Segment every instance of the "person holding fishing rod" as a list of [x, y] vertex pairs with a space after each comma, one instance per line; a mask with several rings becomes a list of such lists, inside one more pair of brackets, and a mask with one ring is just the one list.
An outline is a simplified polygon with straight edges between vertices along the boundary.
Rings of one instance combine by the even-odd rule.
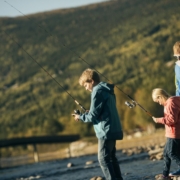
[[[169, 180], [171, 175], [172, 176], [180, 176], [180, 100], [180, 96], [171, 96], [164, 90], [160, 88], [157, 88], [152, 91], [152, 98], [154, 102], [158, 103], [163, 106], [164, 106], [164, 117], [156, 118], [157, 117], [152, 117], [155, 123], [160, 123], [165, 125], [165, 130], [166, 142], [163, 155], [164, 157], [164, 165], [163, 174], [157, 175], [156, 178], [158, 180]], [[179, 167], [177, 171], [170, 173], [169, 173], [172, 160], [177, 161], [176, 162]]]
[[98, 160], [101, 168], [106, 180], [123, 180], [121, 173], [120, 167], [118, 161], [116, 157], [116, 140], [123, 140], [123, 133], [121, 124], [120, 120], [116, 106], [116, 98], [114, 92], [114, 85], [103, 82], [100, 81], [99, 74], [94, 70], [90, 69], [86, 69], [82, 74], [79, 79], [79, 84], [87, 90], [91, 92], [91, 99], [90, 110], [80, 114], [75, 114], [77, 113], [72, 114], [74, 117], [75, 121], [90, 122], [93, 124], [96, 135], [98, 139]]

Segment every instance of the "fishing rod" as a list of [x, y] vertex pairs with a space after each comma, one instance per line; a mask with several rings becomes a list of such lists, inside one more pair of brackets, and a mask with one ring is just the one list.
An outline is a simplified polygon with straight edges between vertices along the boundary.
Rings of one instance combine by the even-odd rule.
[[[116, 85], [115, 86], [116, 88], [131, 100], [131, 102], [126, 101], [125, 104], [127, 106], [130, 108], [136, 108], [134, 107], [139, 106], [148, 116], [153, 117], [151, 113], [150, 113], [141, 105], [136, 101], [129, 95], [127, 94], [121, 89]], [[66, 47], [65, 43], [60, 43], [65, 47], [71, 52], [75, 54], [76, 56], [90, 67], [92, 67], [91, 64], [90, 64], [84, 59], [74, 51], [70, 49], [67, 47]], [[113, 84], [114, 84], [114, 83], [101, 73], [97, 70], [98, 69], [93, 68], [94, 70], [109, 82]], [[28, 19], [31, 19], [28, 17], [16, 8], [6, 1], [3, 2], [5, 2], [10, 6], [16, 10]], [[47, 31], [45, 28], [41, 27], [38, 23], [38, 26], [44, 30], [45, 30], [45, 32], [51, 36], [54, 36], [48, 32], [50, 31]], [[52, 76], [51, 77], [55, 80]], [[45, 72], [47, 72], [46, 70]]]
[[[79, 105], [82, 110], [86, 111], [85, 107], [83, 106], [66, 90], [65, 89], [51, 74], [35, 59], [34, 59], [32, 55], [31, 55], [24, 49], [22, 45], [21, 45], [12, 37], [5, 32], [5, 34], [15, 42], [19, 47], [21, 49], [35, 62], [38, 66], [52, 78], [65, 92], [72, 98], [77, 105]], [[80, 114], [80, 111], [78, 110], [74, 110], [75, 114]]]

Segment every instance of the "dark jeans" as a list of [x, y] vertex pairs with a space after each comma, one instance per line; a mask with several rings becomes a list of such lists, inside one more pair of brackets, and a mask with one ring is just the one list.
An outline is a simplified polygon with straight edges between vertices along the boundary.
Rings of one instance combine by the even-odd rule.
[[163, 174], [164, 176], [168, 176], [169, 174], [171, 163], [172, 160], [174, 160], [177, 164], [179, 167], [180, 169], [180, 139], [177, 139], [167, 138], [164, 150], [164, 155], [163, 153], [164, 159], [164, 167]]
[[115, 149], [116, 144], [116, 140], [106, 140], [98, 139], [98, 160], [101, 168], [106, 179], [107, 180], [123, 180], [122, 175], [121, 177], [121, 172], [120, 167], [117, 160], [116, 155], [115, 157], [116, 151], [116, 147]]

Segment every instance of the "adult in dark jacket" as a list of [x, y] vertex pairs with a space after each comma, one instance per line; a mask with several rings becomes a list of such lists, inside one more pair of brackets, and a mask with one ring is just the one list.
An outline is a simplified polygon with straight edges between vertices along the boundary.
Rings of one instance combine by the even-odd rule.
[[95, 132], [98, 139], [98, 160], [101, 168], [106, 179], [107, 180], [123, 180], [121, 173], [120, 167], [117, 160], [116, 155], [116, 140], [123, 140], [123, 134], [121, 125], [120, 120], [116, 106], [116, 100], [114, 92], [114, 85], [99, 81], [101, 80], [97, 72], [91, 69], [86, 69], [82, 74], [79, 80], [79, 84], [84, 87], [91, 92], [91, 103], [89, 111], [79, 115], [73, 114], [75, 121], [92, 122], [94, 127]]

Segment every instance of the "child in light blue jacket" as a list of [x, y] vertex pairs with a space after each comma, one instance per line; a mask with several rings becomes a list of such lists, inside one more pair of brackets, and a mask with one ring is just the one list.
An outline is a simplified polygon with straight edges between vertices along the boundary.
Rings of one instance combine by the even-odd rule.
[[175, 66], [175, 80], [176, 92], [176, 96], [180, 96], [180, 41], [177, 41], [174, 45], [173, 47], [174, 55], [177, 59]]
[[91, 69], [86, 69], [82, 74], [79, 80], [79, 84], [84, 87], [91, 92], [91, 101], [90, 110], [83, 114], [77, 115], [79, 114], [73, 114], [75, 121], [90, 122], [93, 124], [96, 135], [98, 139], [98, 160], [106, 180], [123, 180], [121, 175], [121, 171], [116, 157], [116, 140], [123, 140], [123, 134], [121, 125], [120, 120], [116, 106], [116, 98], [114, 92], [114, 85], [99, 81], [101, 80], [97, 72]]

